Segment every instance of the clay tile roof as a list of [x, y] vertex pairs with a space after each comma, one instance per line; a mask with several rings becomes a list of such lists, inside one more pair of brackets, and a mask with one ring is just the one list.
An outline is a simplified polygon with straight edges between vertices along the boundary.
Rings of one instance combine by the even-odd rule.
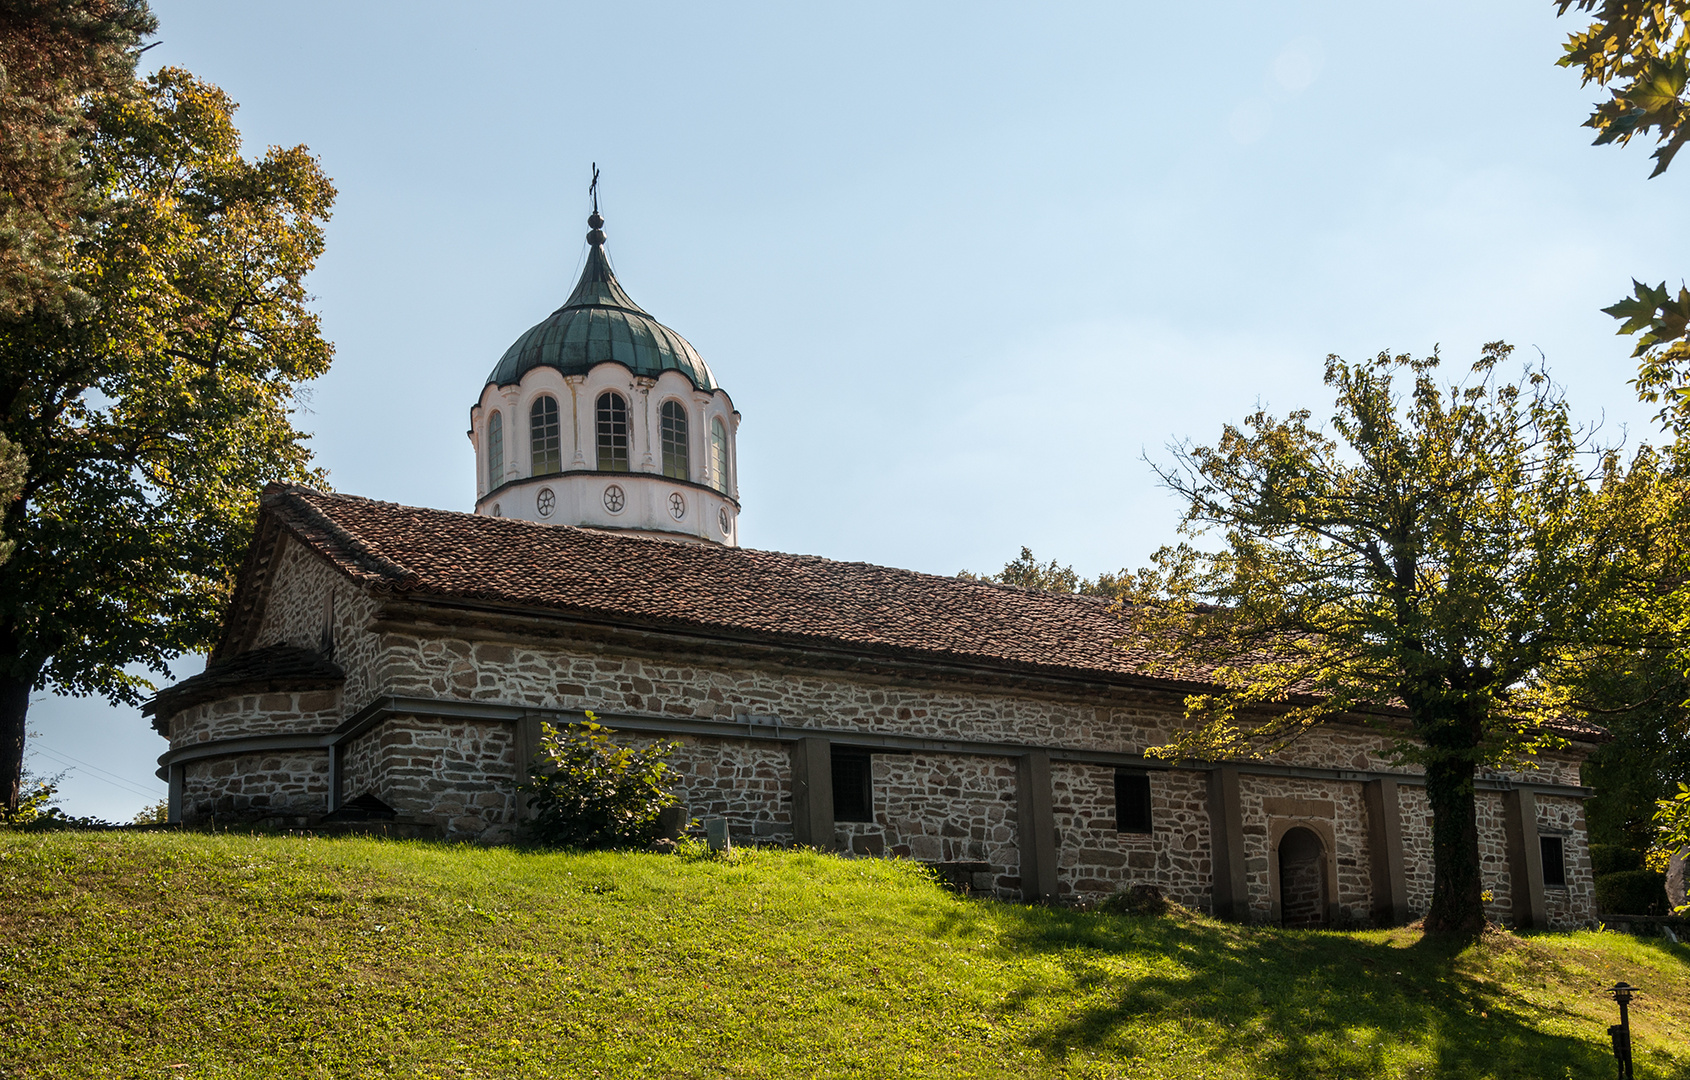
[[338, 665], [319, 651], [282, 644], [242, 652], [228, 658], [213, 660], [204, 671], [158, 693], [142, 706], [143, 714], [155, 716], [154, 727], [164, 734], [161, 724], [164, 720], [192, 706], [232, 694], [330, 688], [344, 681], [344, 673]]
[[640, 625], [692, 630], [873, 654], [909, 656], [1109, 678], [1134, 673], [1143, 657], [1115, 644], [1125, 629], [1105, 599], [1058, 594], [816, 557], [650, 539], [607, 532], [413, 507], [278, 485], [266, 492], [264, 511], [355, 580], [377, 591], [430, 595], [584, 614]]
[[[265, 515], [328, 559], [353, 579], [379, 592], [428, 595], [571, 613], [633, 625], [663, 627], [875, 655], [958, 662], [1012, 671], [1059, 674], [1103, 681], [1139, 681], [1181, 691], [1202, 685], [1142, 675], [1149, 652], [1131, 641], [1120, 613], [1102, 598], [1048, 592], [811, 556], [659, 540], [607, 532], [400, 505], [294, 486], [271, 485], [263, 499]], [[1552, 727], [1560, 735], [1586, 742], [1606, 739], [1604, 728], [1567, 718]]]

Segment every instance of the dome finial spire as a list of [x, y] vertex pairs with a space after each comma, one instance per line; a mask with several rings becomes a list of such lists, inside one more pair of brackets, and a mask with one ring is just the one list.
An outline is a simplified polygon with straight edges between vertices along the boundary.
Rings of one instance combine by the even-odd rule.
[[599, 171], [595, 161], [592, 165], [592, 179], [589, 189], [592, 205], [592, 211], [588, 220], [590, 230], [586, 238], [589, 244], [597, 249], [604, 245], [606, 237], [602, 229], [604, 221], [599, 212], [598, 196]]

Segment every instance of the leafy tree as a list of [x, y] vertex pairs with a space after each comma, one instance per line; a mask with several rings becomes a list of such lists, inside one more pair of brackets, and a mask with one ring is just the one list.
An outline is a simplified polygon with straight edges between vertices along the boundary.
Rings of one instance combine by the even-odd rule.
[[[1665, 172], [1690, 135], [1690, 30], [1686, 23], [1690, 0], [1553, 0], [1559, 17], [1572, 10], [1597, 13], [1588, 28], [1568, 36], [1560, 66], [1580, 68], [1583, 83], [1608, 89], [1608, 99], [1598, 102], [1584, 125], [1597, 131], [1596, 144], [1627, 144], [1635, 137], [1653, 134], [1657, 141], [1651, 178]], [[1664, 281], [1655, 287], [1633, 280], [1633, 295], [1602, 310], [1623, 321], [1619, 333], [1639, 335], [1633, 356], [1641, 362], [1634, 384], [1642, 401], [1661, 404], [1659, 419], [1682, 439], [1690, 430], [1690, 288], [1670, 293]]]
[[1612, 589], [1596, 623], [1608, 640], [1628, 647], [1594, 651], [1560, 690], [1564, 709], [1583, 713], [1608, 728], [1612, 738], [1587, 760], [1583, 778], [1596, 792], [1585, 808], [1592, 841], [1624, 847], [1641, 855], [1651, 845], [1656, 804], [1690, 776], [1690, 658], [1684, 650], [1684, 630], [1690, 623], [1690, 472], [1682, 443], [1663, 452], [1643, 447], [1623, 473], [1611, 468], [1590, 510], [1594, 527], [1617, 542], [1607, 569]]
[[1045, 564], [1039, 563], [1030, 548], [1023, 546], [1018, 557], [1010, 561], [997, 574], [981, 575], [965, 570], [958, 573], [957, 577], [966, 580], [991, 582], [1040, 591], [1094, 595], [1112, 595], [1119, 580], [1119, 575], [1102, 573], [1095, 579], [1082, 578], [1071, 566], [1061, 566], [1054, 559]]
[[96, 124], [88, 105], [94, 98], [120, 97], [132, 92], [136, 44], [157, 25], [143, 0], [0, 0], [0, 221], [0, 317], [25, 316], [39, 309], [71, 314], [87, 305], [88, 297], [78, 289], [68, 250], [76, 241], [79, 223], [92, 207], [88, 167], [82, 151]]
[[[104, 81], [72, 77], [87, 53], [67, 48], [62, 83], [70, 88], [54, 107], [77, 115], [52, 129], [54, 161], [75, 160], [76, 175], [63, 200], [76, 211], [52, 237], [20, 218], [33, 237], [18, 247], [45, 266], [52, 288], [7, 292], [13, 310], [0, 316], [0, 431], [26, 458], [23, 480], [5, 515], [3, 541], [16, 546], [0, 570], [0, 802], [16, 807], [29, 692], [44, 687], [134, 703], [150, 685], [124, 670], [136, 662], [163, 674], [167, 659], [214, 642], [219, 612], [255, 519], [257, 492], [271, 479], [322, 481], [290, 420], [299, 385], [327, 370], [332, 351], [308, 305], [303, 280], [318, 255], [334, 188], [305, 148], [271, 149], [256, 160], [243, 159], [231, 102], [219, 89], [175, 68], [135, 81], [135, 52], [126, 52], [123, 86], [112, 85], [113, 55], [100, 37], [92, 48]], [[132, 13], [128, 41], [152, 24], [139, 4], [65, 1], [15, 7], [0, 27], [14, 51], [48, 12], [118, 10]]]
[[165, 824], [168, 820], [169, 802], [166, 798], [154, 803], [137, 812], [131, 819], [130, 824], [139, 825]]
[[[1239, 426], [1226, 426], [1216, 447], [1175, 446], [1176, 463], [1157, 469], [1161, 481], [1188, 502], [1181, 531], [1193, 538], [1217, 531], [1219, 550], [1167, 547], [1123, 592], [1134, 604], [1135, 629], [1171, 659], [1151, 667], [1207, 679], [1217, 690], [1187, 699], [1188, 712], [1202, 722], [1159, 752], [1169, 756], [1250, 756], [1282, 748], [1327, 717], [1367, 718], [1394, 736], [1399, 759], [1424, 766], [1433, 816], [1434, 884], [1426, 931], [1475, 935], [1484, 924], [1473, 782], [1478, 767], [1517, 761], [1560, 741], [1539, 723], [1543, 699], [1532, 688], [1553, 680], [1591, 650], [1614, 648], [1597, 630], [1614, 539], [1592, 534], [1587, 448], [1559, 392], [1540, 370], [1514, 385], [1494, 375], [1510, 348], [1488, 345], [1464, 384], [1439, 385], [1439, 359], [1384, 355], [1355, 365], [1330, 356], [1325, 381], [1337, 393], [1330, 433], [1312, 425], [1306, 409], [1281, 419], [1259, 410]], [[1402, 395], [1395, 380], [1406, 373], [1413, 385]]]
[[594, 713], [586, 713], [587, 720], [557, 728], [545, 723], [535, 766], [519, 789], [528, 796], [534, 815], [529, 830], [534, 839], [545, 845], [583, 849], [645, 844], [656, 838], [660, 811], [679, 802], [670, 789], [675, 774], [664, 758], [680, 747], [678, 743], [656, 743], [640, 750], [612, 742], [613, 730], [597, 723]]
[[[22, 492], [27, 465], [27, 456], [0, 433], [0, 530], [4, 525], [5, 511]], [[11, 542], [0, 538], [0, 563], [4, 563], [9, 557], [15, 545]]]
[[[1558, 16], [1575, 9], [1596, 14], [1587, 29], [1569, 36], [1560, 65], [1580, 68], [1583, 82], [1608, 89], [1608, 99], [1598, 102], [1585, 125], [1597, 130], [1596, 144], [1626, 144], [1634, 137], [1653, 134], [1657, 142], [1651, 179], [1665, 172], [1690, 135], [1690, 0], [1555, 0]], [[1598, 824], [1618, 813], [1634, 836], [1645, 797], [1662, 795], [1685, 776], [1686, 684], [1690, 663], [1690, 579], [1680, 543], [1676, 559], [1660, 563], [1657, 587], [1630, 613], [1675, 637], [1664, 662], [1657, 653], [1636, 657], [1598, 689], [1613, 699], [1645, 703], [1622, 711], [1609, 722], [1617, 739], [1593, 759], [1592, 780], [1599, 792], [1593, 804]], [[1637, 335], [1638, 376], [1633, 382], [1642, 400], [1661, 405], [1658, 418], [1683, 447], [1690, 444], [1690, 288], [1669, 291], [1664, 281], [1652, 287], [1634, 279], [1632, 295], [1602, 310], [1623, 321], [1619, 333]], [[1681, 456], [1673, 469], [1677, 478], [1670, 503], [1682, 507], [1689, 469]], [[1680, 537], [1690, 533], [1690, 525], [1681, 509], [1668, 521]], [[1661, 814], [1669, 816], [1683, 803], [1663, 802]], [[1659, 514], [1661, 501], [1642, 500]], [[1669, 837], [1676, 826], [1660, 818]]]

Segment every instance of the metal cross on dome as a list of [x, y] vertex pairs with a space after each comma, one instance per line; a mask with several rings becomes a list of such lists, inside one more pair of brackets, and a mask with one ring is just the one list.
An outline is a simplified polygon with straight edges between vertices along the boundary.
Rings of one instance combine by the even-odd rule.
[[592, 165], [592, 177], [589, 189], [589, 192], [592, 204], [592, 212], [596, 214], [599, 210], [598, 199], [599, 170], [595, 161]]

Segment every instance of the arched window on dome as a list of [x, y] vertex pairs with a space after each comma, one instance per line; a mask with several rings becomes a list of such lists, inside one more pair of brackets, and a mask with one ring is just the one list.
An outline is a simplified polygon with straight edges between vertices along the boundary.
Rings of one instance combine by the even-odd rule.
[[662, 472], [667, 477], [684, 480], [691, 480], [688, 438], [688, 419], [683, 406], [678, 401], [668, 400], [662, 403], [660, 414], [661, 426]]
[[494, 490], [502, 483], [504, 474], [504, 438], [501, 412], [493, 411], [488, 420], [486, 431], [486, 456], [488, 472], [488, 491]]
[[532, 405], [530, 418], [532, 475], [538, 476], [561, 472], [561, 444], [558, 406], [555, 398], [545, 395], [536, 399]]
[[630, 468], [628, 407], [624, 399], [618, 394], [607, 391], [598, 397], [596, 405], [597, 441], [597, 468], [601, 471], [627, 472]]
[[728, 493], [728, 440], [725, 426], [720, 418], [714, 418], [711, 424], [710, 485], [723, 494]]

